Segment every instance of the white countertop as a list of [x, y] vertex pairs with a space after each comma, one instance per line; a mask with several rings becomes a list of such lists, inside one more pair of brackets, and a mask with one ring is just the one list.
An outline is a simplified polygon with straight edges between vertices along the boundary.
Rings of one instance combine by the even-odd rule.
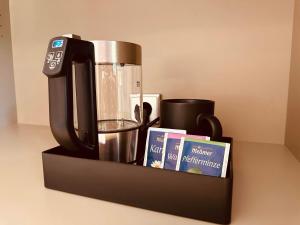
[[[20, 125], [0, 130], [0, 225], [82, 225], [86, 224], [93, 225], [103, 224], [107, 225], [118, 224], [126, 225], [141, 224], [168, 224], [172, 225], [193, 224], [212, 224], [206, 222], [189, 219], [103, 201], [69, 194], [44, 188], [41, 155], [42, 151], [57, 145], [51, 134], [49, 127], [25, 125]], [[232, 224], [243, 225], [285, 225], [300, 224], [300, 164], [290, 152], [283, 145], [234, 142], [234, 180], [232, 214]]]

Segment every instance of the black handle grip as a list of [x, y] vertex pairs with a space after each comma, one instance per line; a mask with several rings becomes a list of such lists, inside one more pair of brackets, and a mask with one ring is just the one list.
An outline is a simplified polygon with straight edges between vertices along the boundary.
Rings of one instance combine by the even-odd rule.
[[[49, 92], [49, 106], [50, 124], [53, 135], [60, 145], [69, 150], [76, 151], [82, 151], [87, 150], [91, 153], [98, 155], [97, 113], [96, 104], [94, 50], [94, 46], [91, 42], [63, 37], [57, 37], [50, 41], [46, 58], [43, 71], [48, 76]], [[73, 103], [73, 82], [72, 65], [74, 65], [75, 71], [76, 97], [78, 121], [78, 127], [79, 139], [74, 128]]]
[[197, 116], [197, 122], [196, 120], [197, 126], [200, 130], [201, 128], [205, 122], [210, 126], [211, 134], [203, 134], [205, 135], [209, 135], [211, 138], [211, 140], [219, 140], [222, 136], [222, 126], [220, 122], [217, 117], [216, 117], [213, 115], [201, 114]]

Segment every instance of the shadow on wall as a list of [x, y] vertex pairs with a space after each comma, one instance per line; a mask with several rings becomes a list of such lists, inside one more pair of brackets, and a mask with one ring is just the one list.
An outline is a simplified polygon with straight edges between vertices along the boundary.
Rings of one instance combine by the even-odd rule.
[[16, 110], [15, 93], [13, 72], [12, 49], [10, 30], [9, 12], [9, 8], [8, 1], [1, 0], [0, 3], [0, 104], [1, 102], [0, 111], [0, 127], [6, 126], [13, 123], [16, 123]]

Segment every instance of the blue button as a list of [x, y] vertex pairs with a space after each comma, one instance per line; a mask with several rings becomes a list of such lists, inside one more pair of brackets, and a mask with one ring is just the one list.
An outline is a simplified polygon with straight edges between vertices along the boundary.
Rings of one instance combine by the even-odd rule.
[[52, 44], [52, 48], [59, 48], [63, 46], [63, 42], [65, 41], [61, 40], [54, 40]]

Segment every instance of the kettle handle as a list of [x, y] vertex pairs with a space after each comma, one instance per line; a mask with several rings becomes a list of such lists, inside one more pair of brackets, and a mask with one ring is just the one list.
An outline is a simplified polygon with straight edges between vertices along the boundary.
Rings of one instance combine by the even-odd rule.
[[[97, 114], [96, 103], [95, 71], [94, 46], [91, 42], [64, 37], [57, 37], [50, 40], [46, 58], [44, 65], [43, 72], [48, 77], [49, 95], [49, 106], [50, 126], [53, 134], [58, 143], [66, 149], [72, 151], [82, 151], [87, 150], [85, 154], [91, 154], [99, 158], [98, 151]], [[73, 63], [75, 70], [75, 77], [78, 125], [79, 135], [77, 136], [74, 128], [73, 89], [73, 80], [72, 67]], [[60, 56], [59, 61], [55, 58], [57, 53]], [[51, 66], [53, 62], [55, 62], [55, 66]], [[59, 41], [59, 45], [54, 43]]]

